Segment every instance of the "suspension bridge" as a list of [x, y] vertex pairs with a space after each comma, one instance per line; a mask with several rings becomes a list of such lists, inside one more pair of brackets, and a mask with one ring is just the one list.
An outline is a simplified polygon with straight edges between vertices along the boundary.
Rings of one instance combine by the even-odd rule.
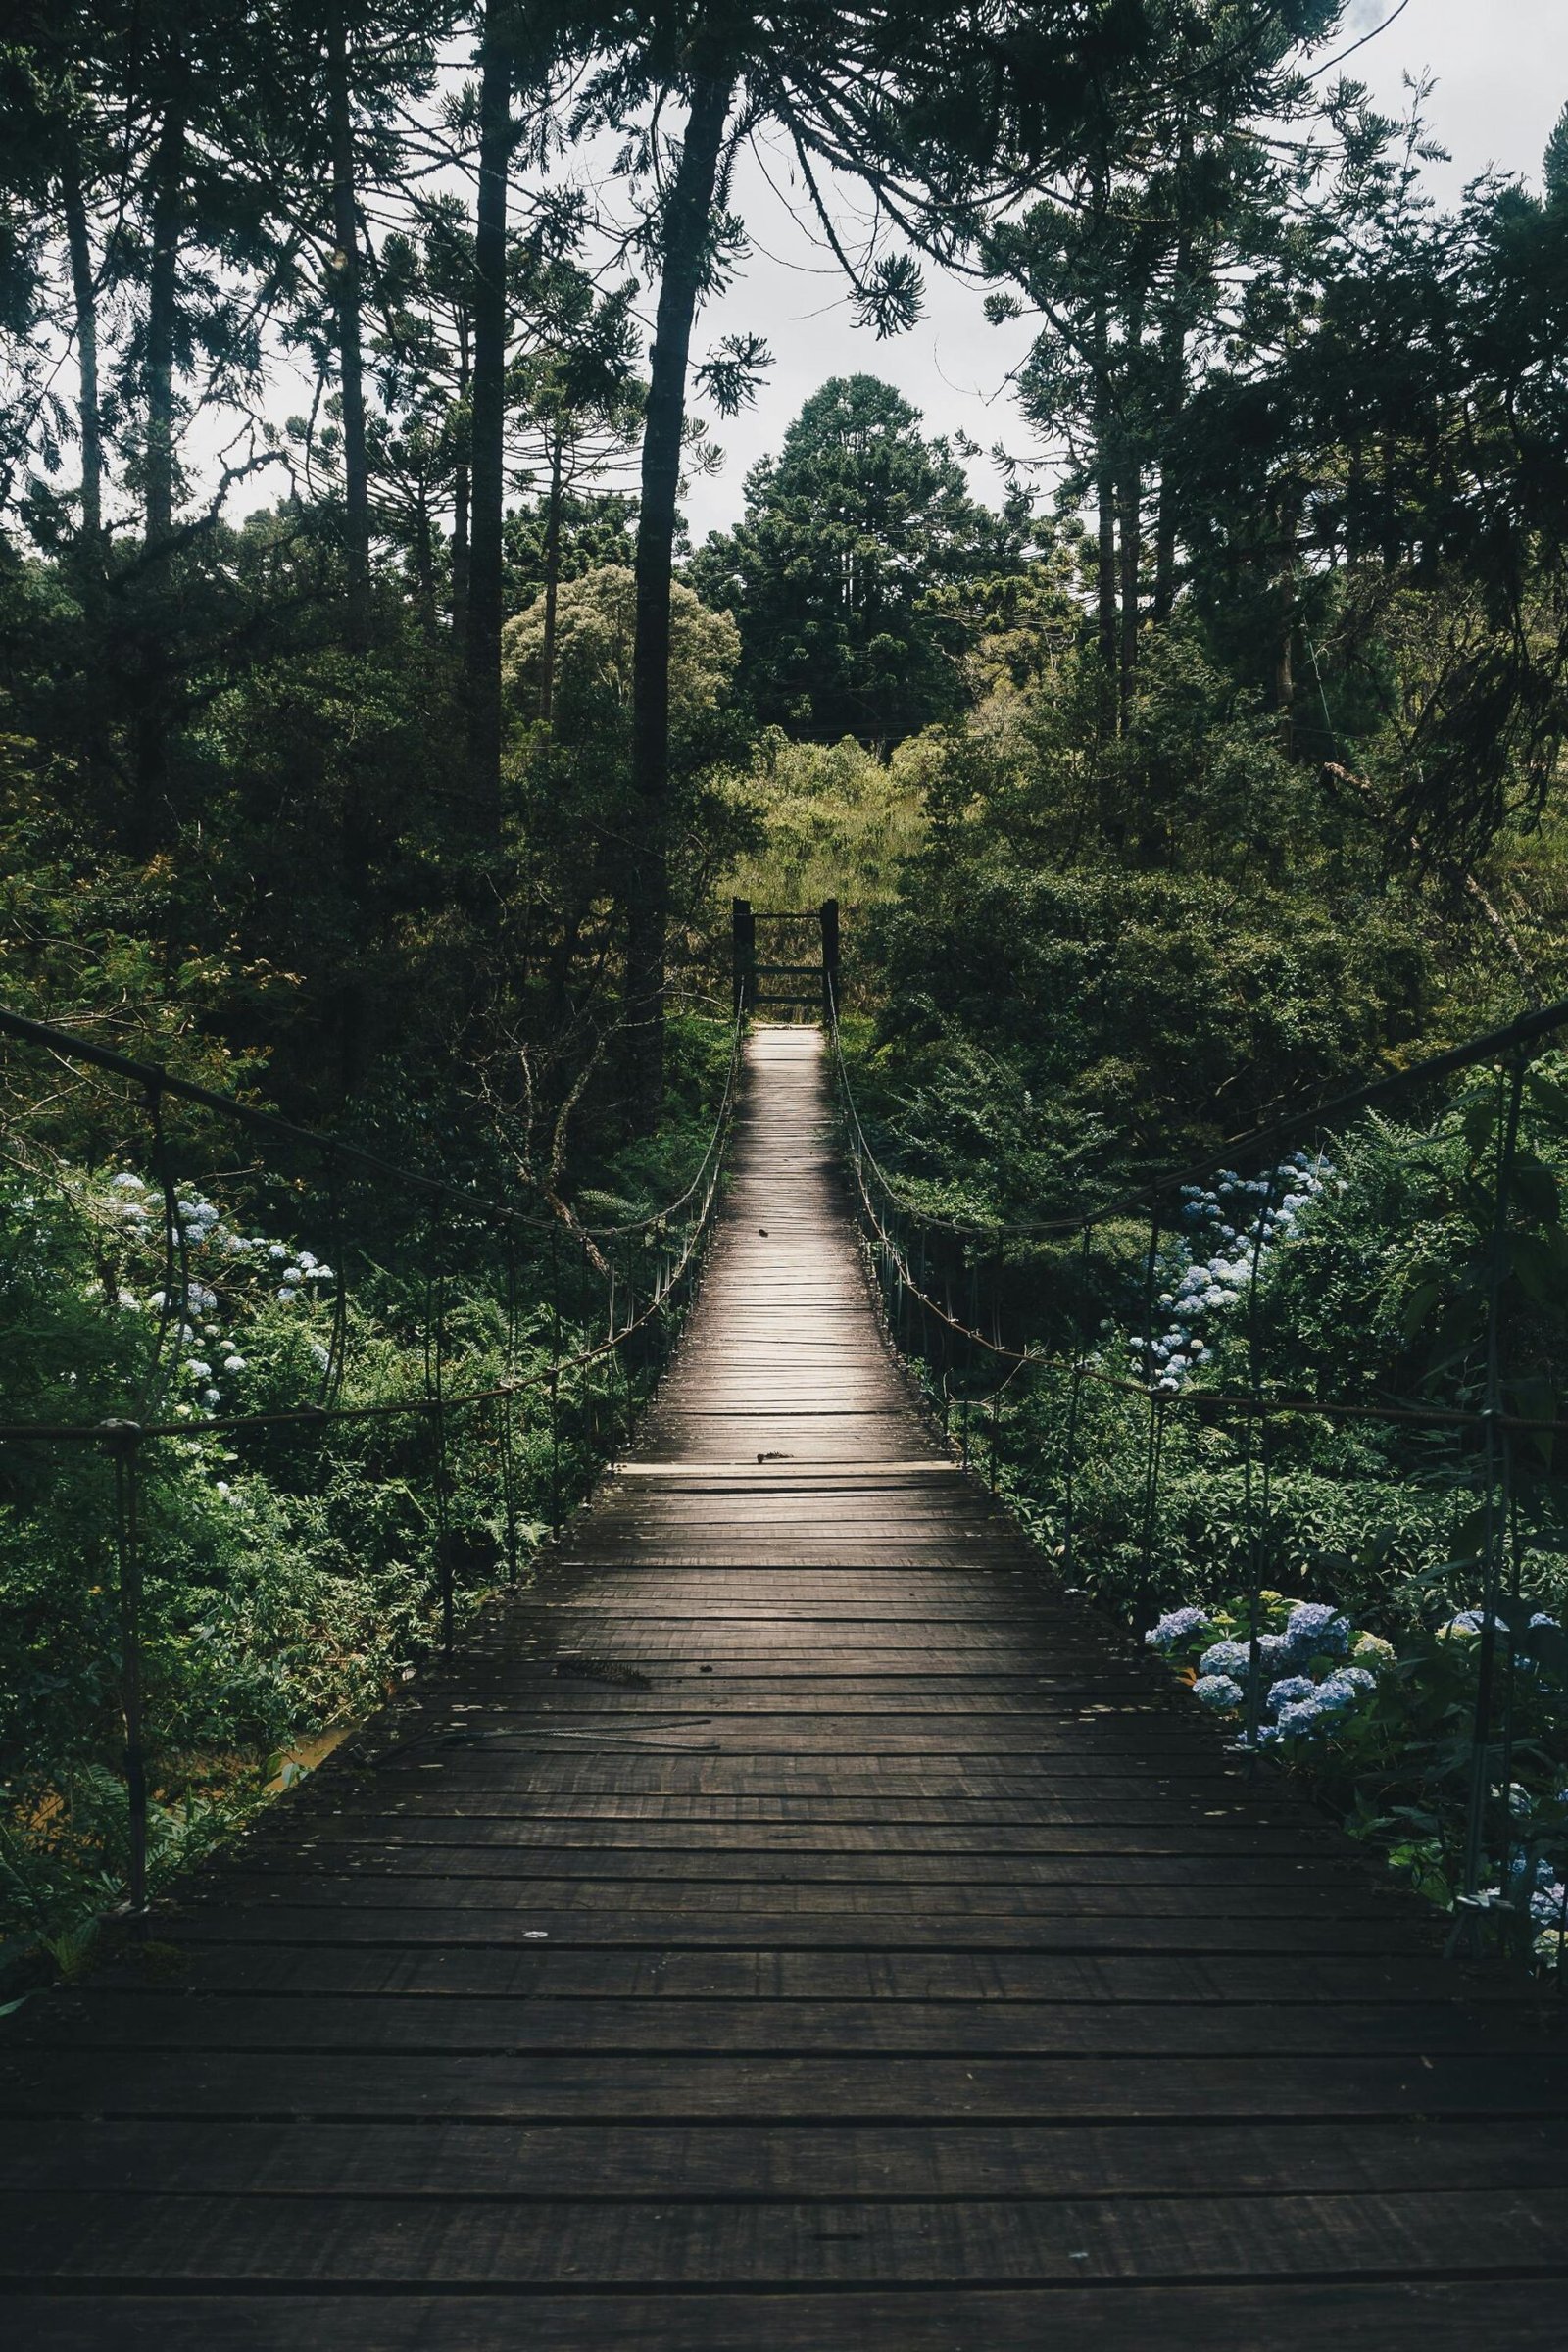
[[1568, 2271], [1568, 2059], [1509, 1971], [1446, 1962], [1438, 1920], [1270, 1772], [1250, 1769], [1164, 1671], [1068, 1592], [944, 1440], [903, 1372], [866, 1271], [815, 1027], [752, 1027], [702, 1284], [672, 1364], [634, 1439], [539, 1570], [222, 1857], [155, 1908], [142, 1951], [12, 2016], [0, 2046], [8, 2342], [59, 2351], [259, 2352], [286, 2345], [477, 2352], [519, 2342], [575, 2351], [970, 2352], [1015, 2346], [1292, 2352], [1334, 2335], [1368, 2350], [1557, 2345]]

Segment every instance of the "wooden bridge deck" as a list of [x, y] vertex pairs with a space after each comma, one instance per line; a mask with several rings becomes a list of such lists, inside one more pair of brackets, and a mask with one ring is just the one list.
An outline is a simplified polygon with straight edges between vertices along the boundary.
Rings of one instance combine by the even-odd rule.
[[576, 1526], [545, 1587], [496, 1614], [448, 1678], [427, 1677], [182, 1898], [144, 1963], [28, 2006], [7, 2031], [1, 2244], [9, 2345], [200, 2352], [494, 2352], [514, 2344], [584, 2352], [1004, 2352], [1013, 2347], [1247, 2352], [1559, 2345], [1568, 2334], [1568, 2069], [1505, 1985], [1460, 1979], [1435, 1956], [1431, 1921], [1277, 1787], [1251, 1793], [1190, 1702], [1050, 1588], [1037, 1557], [937, 1448], [881, 1340], [834, 1176], [815, 1033], [760, 1033], [728, 1209], [693, 1326], [638, 1450]]

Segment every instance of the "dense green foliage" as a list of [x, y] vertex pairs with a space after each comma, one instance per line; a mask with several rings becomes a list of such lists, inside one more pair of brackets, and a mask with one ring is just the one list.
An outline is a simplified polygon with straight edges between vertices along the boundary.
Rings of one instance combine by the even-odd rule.
[[756, 717], [823, 742], [850, 735], [885, 750], [927, 724], [953, 715], [966, 700], [962, 659], [968, 633], [947, 591], [971, 596], [991, 574], [1022, 571], [1029, 538], [1029, 502], [1001, 518], [971, 500], [960, 465], [945, 442], [928, 443], [919, 433], [917, 412], [877, 378], [858, 375], [830, 381], [807, 403], [776, 459], [764, 461], [746, 477], [747, 516], [732, 534], [713, 534], [692, 562], [692, 578], [710, 602], [733, 610], [741, 624], [743, 685]]
[[[0, 1202], [0, 1418], [73, 1423], [140, 1412], [161, 1330], [174, 1418], [421, 1398], [434, 1332], [451, 1381], [481, 1390], [604, 1325], [605, 1251], [584, 1226], [639, 1219], [685, 1186], [724, 1084], [727, 900], [845, 906], [851, 1052], [871, 1133], [906, 1202], [981, 1230], [932, 1247], [957, 1298], [1000, 1272], [1012, 1336], [1042, 1350], [999, 1412], [999, 1474], [1047, 1545], [1126, 1619], [1189, 1604], [1232, 1640], [1262, 1572], [1281, 1642], [1296, 1598], [1343, 1608], [1395, 1657], [1297, 1759], [1451, 1894], [1480, 1663], [1461, 1628], [1502, 1555], [1476, 1524], [1477, 1445], [1448, 1425], [1279, 1415], [1264, 1462], [1203, 1390], [1472, 1410], [1484, 1395], [1490, 1288], [1508, 1328], [1499, 1380], [1518, 1416], [1552, 1419], [1565, 1391], [1562, 1072], [1547, 1062], [1528, 1102], [1500, 1269], [1490, 1208], [1498, 1149], [1489, 1074], [1323, 1138], [1334, 1172], [1268, 1248], [1255, 1333], [1221, 1298], [1186, 1326], [1200, 1233], [1171, 1226], [1155, 1258], [1176, 1323], [1150, 1330], [1147, 1231], [1128, 1218], [1068, 1244], [989, 1230], [1074, 1211], [1295, 1108], [1468, 1035], [1561, 987], [1568, 906], [1561, 774], [1568, 703], [1568, 133], [1554, 137], [1539, 191], [1491, 175], [1445, 214], [1425, 194], [1421, 90], [1400, 124], [1318, 63], [1338, 0], [1009, 0], [1006, 7], [421, 8], [385, 0], [228, 10], [22, 8], [0, 39], [0, 1001], [518, 1208], [534, 1221], [509, 1263], [478, 1213], [447, 1219], [183, 1109], [165, 1138], [212, 1303], [170, 1339], [158, 1235], [128, 1214], [159, 1156], [134, 1094], [29, 1047], [6, 1050]], [[572, 1387], [548, 1446], [536, 1411], [474, 1410], [435, 1448], [427, 1416], [149, 1440], [141, 1461], [156, 1868], [166, 1870], [406, 1672], [433, 1639], [443, 1567], [473, 1596], [515, 1572], [620, 1426], [627, 1373]], [[104, 1447], [23, 1442], [0, 1456], [0, 1752], [9, 1916], [70, 1959], [126, 1865], [116, 1501]], [[735, 526], [688, 548], [680, 490], [771, 362], [760, 335], [692, 340], [702, 302], [745, 268], [736, 162], [761, 122], [786, 142], [858, 326], [887, 335], [918, 319], [925, 270], [956, 262], [987, 283], [993, 314], [1034, 321], [998, 512], [900, 393], [847, 363], [749, 476]], [[1519, 1443], [1511, 1462], [1507, 1608], [1560, 1615], [1563, 1507], [1550, 1446]], [[1552, 1642], [1508, 1624], [1521, 1796], [1536, 1840], [1567, 1768]], [[1105, 1384], [1165, 1367], [1152, 1506], [1148, 1398]], [[984, 1364], [926, 1352], [972, 1419]], [[349, 1278], [346, 1302], [298, 1251], [301, 1236]]]

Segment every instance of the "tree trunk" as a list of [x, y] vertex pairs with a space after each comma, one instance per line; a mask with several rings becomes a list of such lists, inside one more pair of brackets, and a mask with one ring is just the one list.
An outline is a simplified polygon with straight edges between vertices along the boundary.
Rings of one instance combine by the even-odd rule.
[[1275, 671], [1275, 698], [1281, 720], [1282, 749], [1289, 758], [1294, 749], [1294, 713], [1295, 690], [1294, 639], [1298, 619], [1298, 512], [1293, 504], [1281, 512], [1280, 574], [1278, 583], [1279, 614]]
[[[344, 465], [345, 640], [351, 651], [364, 651], [369, 635], [369, 509], [362, 342], [362, 290], [350, 67], [341, 0], [333, 0], [327, 15], [327, 102], [334, 249], [328, 275], [337, 330]], [[369, 1003], [359, 948], [368, 923], [368, 868], [365, 777], [352, 757], [347, 766], [340, 814], [341, 876], [353, 949], [340, 967], [332, 999], [337, 1034], [337, 1075], [341, 1102], [351, 1099], [363, 1072], [367, 1048]]]
[[457, 468], [454, 490], [454, 528], [452, 548], [452, 620], [455, 639], [466, 648], [468, 616], [469, 565], [469, 473], [466, 465]]
[[1163, 385], [1162, 448], [1156, 520], [1152, 620], [1161, 626], [1172, 614], [1175, 593], [1177, 543], [1175, 500], [1169, 466], [1169, 445], [1185, 405], [1187, 333], [1186, 287], [1191, 269], [1191, 236], [1184, 228], [1177, 250], [1170, 316], [1164, 332], [1161, 370]]
[[349, 60], [341, 4], [330, 10], [327, 33], [327, 101], [331, 151], [334, 251], [331, 270], [332, 297], [337, 318], [345, 478], [345, 555], [347, 585], [347, 633], [350, 646], [362, 649], [368, 637], [369, 594], [369, 512], [361, 324], [361, 270]]
[[1139, 651], [1143, 548], [1142, 529], [1143, 477], [1138, 429], [1141, 419], [1143, 318], [1141, 298], [1133, 301], [1126, 331], [1125, 396], [1131, 411], [1122, 420], [1119, 477], [1120, 587], [1120, 647], [1119, 699], [1122, 727], [1125, 731], [1134, 686]]
[[151, 549], [170, 536], [172, 528], [174, 469], [173, 386], [176, 326], [176, 286], [184, 175], [186, 125], [183, 92], [169, 99], [155, 151], [146, 340], [144, 529], [146, 545]]
[[157, 843], [168, 799], [168, 743], [172, 692], [168, 631], [161, 607], [174, 509], [174, 368], [177, 326], [177, 275], [185, 176], [186, 116], [182, 70], [176, 67], [173, 90], [167, 103], [154, 154], [144, 380], [144, 547], [149, 557], [144, 593], [149, 598], [140, 628], [140, 660], [133, 729], [133, 788], [126, 844], [134, 858], [149, 858]]
[[1367, 497], [1365, 451], [1360, 435], [1355, 435], [1350, 441], [1348, 454], [1343, 558], [1348, 565], [1356, 565], [1362, 561], [1369, 543], [1369, 534], [1366, 527]]
[[1177, 537], [1173, 497], [1167, 465], [1162, 459], [1155, 534], [1154, 580], [1151, 615], [1157, 625], [1168, 621], [1173, 611], [1175, 593]]
[[1183, 215], [1174, 250], [1168, 312], [1161, 339], [1160, 380], [1162, 397], [1160, 477], [1155, 525], [1154, 576], [1152, 612], [1157, 626], [1168, 620], [1174, 606], [1177, 545], [1175, 504], [1168, 464], [1170, 444], [1186, 402], [1186, 355], [1190, 321], [1193, 234], [1189, 214], [1191, 195], [1186, 181], [1194, 159], [1191, 126], [1184, 121], [1179, 141], [1180, 175], [1176, 196]]
[[1130, 709], [1138, 661], [1141, 612], [1140, 594], [1142, 564], [1142, 473], [1135, 455], [1129, 447], [1123, 463], [1119, 500], [1120, 579], [1120, 646], [1119, 696], [1123, 728]]
[[1102, 693], [1107, 719], [1116, 669], [1115, 474], [1107, 313], [1102, 300], [1096, 310], [1093, 357], [1095, 376], [1095, 460], [1098, 514], [1097, 599], [1097, 639], [1103, 674]]
[[79, 379], [78, 416], [82, 468], [81, 500], [82, 539], [91, 574], [96, 578], [101, 561], [103, 449], [98, 370], [97, 293], [84, 197], [78, 173], [73, 163], [65, 171], [62, 193], [71, 268]]
[[473, 822], [486, 842], [499, 843], [501, 819], [500, 787], [505, 384], [508, 333], [506, 240], [512, 62], [503, 42], [501, 0], [488, 0], [481, 48], [478, 182], [475, 258], [470, 529], [466, 633], [467, 776]]
[[[469, 466], [466, 461], [457, 464], [454, 479], [454, 524], [451, 555], [452, 570], [452, 619], [454, 642], [466, 651], [468, 613], [470, 488]], [[458, 399], [460, 407], [466, 408], [471, 388], [467, 317], [459, 316], [459, 361]]]
[[1402, 555], [1401, 536], [1396, 482], [1394, 435], [1386, 428], [1381, 436], [1381, 523], [1382, 559], [1385, 570], [1391, 574], [1398, 569]]
[[428, 487], [422, 479], [417, 490], [415, 523], [415, 561], [417, 603], [421, 627], [427, 639], [436, 639], [438, 627], [434, 550]]
[[552, 720], [561, 556], [564, 434], [558, 429], [552, 450], [552, 464], [545, 544], [545, 583], [539, 716], [547, 725]]
[[650, 369], [641, 467], [641, 498], [635, 555], [636, 600], [631, 775], [640, 806], [640, 836], [628, 910], [626, 1017], [634, 1039], [634, 1106], [645, 1127], [656, 1123], [663, 1086], [663, 1004], [668, 890], [665, 833], [669, 778], [668, 691], [672, 563], [691, 331], [703, 279], [713, 196], [733, 82], [727, 71], [709, 71], [696, 77], [683, 146], [662, 223], [663, 264]]

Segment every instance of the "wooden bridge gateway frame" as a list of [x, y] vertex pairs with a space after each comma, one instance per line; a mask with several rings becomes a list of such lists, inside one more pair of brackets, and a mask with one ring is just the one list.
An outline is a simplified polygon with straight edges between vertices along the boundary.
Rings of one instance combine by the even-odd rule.
[[[749, 900], [732, 899], [732, 996], [737, 1018], [786, 1008], [830, 1020], [840, 987], [840, 907], [837, 899], [825, 900], [814, 912], [754, 908]], [[770, 939], [777, 935], [775, 927], [816, 934], [820, 949], [812, 961], [759, 961], [758, 924], [766, 925]]]
[[815, 1030], [754, 1029], [726, 1200], [688, 1333], [637, 1443], [521, 1592], [156, 1914], [143, 1955], [11, 2017], [0, 2045], [7, 2344], [133, 2352], [496, 2352], [518, 2344], [575, 2352], [1216, 2352], [1557, 2347], [1568, 2332], [1568, 2064], [1511, 1977], [1446, 1964], [1436, 1918], [1273, 1777], [1252, 1778], [1167, 1676], [1053, 1582], [1042, 1556], [944, 1449], [886, 1343], [850, 1217]]

